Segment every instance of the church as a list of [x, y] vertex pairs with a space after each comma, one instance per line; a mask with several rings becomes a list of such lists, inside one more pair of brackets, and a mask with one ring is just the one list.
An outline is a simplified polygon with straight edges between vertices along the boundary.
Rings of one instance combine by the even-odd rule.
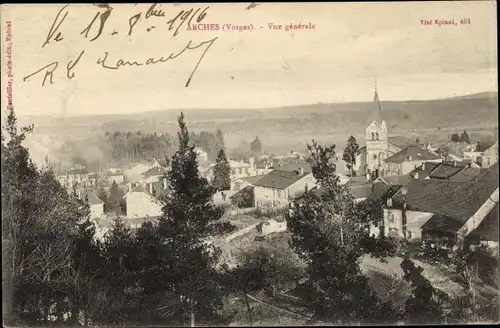
[[358, 176], [363, 175], [373, 179], [385, 175], [385, 159], [399, 152], [409, 146], [415, 144], [414, 140], [398, 136], [388, 137], [388, 125], [380, 101], [377, 86], [375, 88], [372, 113], [369, 117], [368, 125], [365, 130], [365, 146], [360, 147], [357, 155], [355, 168]]

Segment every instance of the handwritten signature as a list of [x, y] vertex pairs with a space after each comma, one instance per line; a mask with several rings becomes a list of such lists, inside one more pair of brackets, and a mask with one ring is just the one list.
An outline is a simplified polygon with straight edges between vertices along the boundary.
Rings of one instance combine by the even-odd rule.
[[[184, 48], [178, 52], [171, 52], [168, 56], [157, 58], [151, 57], [144, 61], [118, 59], [117, 61], [112, 63], [108, 58], [109, 54], [106, 50], [103, 56], [97, 59], [96, 63], [105, 69], [116, 70], [120, 68], [147, 66], [174, 60], [187, 51], [194, 50], [205, 47], [203, 51], [192, 71], [184, 87], [188, 87], [201, 62], [206, 54], [218, 37], [217, 37], [194, 44], [191, 39]], [[108, 20], [114, 9], [109, 4], [99, 4], [95, 5], [98, 9], [88, 25], [81, 31], [80, 35], [82, 35], [91, 42], [96, 40], [103, 35]], [[202, 11], [201, 8], [180, 11], [171, 19], [164, 21], [168, 26], [168, 30], [173, 31], [173, 37], [178, 35], [180, 29], [186, 21], [188, 26], [195, 17], [198, 24], [205, 18], [209, 7], [205, 7]], [[69, 5], [65, 5], [60, 9], [50, 27], [47, 35], [41, 47], [43, 48], [53, 42], [60, 42], [64, 40], [63, 33], [61, 27], [70, 12], [68, 8]], [[156, 24], [162, 23], [161, 19], [165, 19], [166, 13], [159, 7], [158, 3], [154, 3], [149, 7], [145, 13], [139, 12], [131, 16], [128, 21], [129, 25], [127, 36], [131, 36], [135, 27], [139, 21], [143, 20], [156, 19]], [[36, 76], [42, 76], [42, 80], [41, 87], [45, 86], [47, 82], [53, 85], [54, 81], [53, 78], [55, 73], [59, 66], [59, 62], [55, 61], [24, 77], [22, 81], [27, 81]], [[74, 68], [81, 60], [85, 53], [83, 49], [78, 56], [73, 60], [68, 61], [66, 68], [66, 77], [72, 80], [75, 76]], [[152, 24], [147, 30], [148, 32], [157, 27]], [[112, 36], [119, 33], [114, 30], [110, 35]]]

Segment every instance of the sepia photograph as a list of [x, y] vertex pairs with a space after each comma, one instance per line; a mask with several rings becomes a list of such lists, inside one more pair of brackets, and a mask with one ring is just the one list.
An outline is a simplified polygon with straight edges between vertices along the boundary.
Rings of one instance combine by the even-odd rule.
[[4, 327], [134, 327], [448, 325], [499, 324], [499, 204], [497, 2], [481, 1], [304, 2], [29, 4], [1, 4], [0, 9], [1, 29], [1, 127], [2, 315]]

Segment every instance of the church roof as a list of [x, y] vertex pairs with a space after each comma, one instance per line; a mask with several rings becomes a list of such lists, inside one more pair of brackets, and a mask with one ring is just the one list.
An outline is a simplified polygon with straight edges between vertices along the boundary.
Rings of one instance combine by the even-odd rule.
[[374, 96], [373, 100], [372, 111], [370, 115], [369, 116], [369, 120], [368, 124], [374, 121], [380, 126], [381, 126], [383, 120], [384, 120], [382, 111], [382, 107], [380, 101], [378, 91], [376, 85], [375, 88]]

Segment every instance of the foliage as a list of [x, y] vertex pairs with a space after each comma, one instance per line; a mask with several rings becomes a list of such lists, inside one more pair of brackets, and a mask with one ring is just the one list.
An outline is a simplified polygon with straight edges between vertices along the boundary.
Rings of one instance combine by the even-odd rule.
[[215, 188], [219, 191], [223, 191], [231, 189], [231, 184], [230, 175], [231, 169], [227, 158], [224, 149], [221, 149], [217, 157], [216, 164], [214, 168], [214, 177], [213, 184]]
[[292, 233], [292, 246], [307, 265], [308, 281], [303, 285], [309, 290], [306, 301], [313, 312], [315, 320], [343, 324], [390, 322], [397, 319], [397, 314], [388, 303], [380, 301], [368, 284], [367, 278], [362, 275], [358, 260], [366, 250], [362, 245], [364, 239], [369, 237], [364, 225], [358, 217], [360, 211], [356, 207], [347, 185], [340, 185], [334, 161], [335, 155], [335, 145], [323, 148], [314, 141], [312, 145], [308, 145], [310, 156], [308, 160], [312, 167], [313, 176], [324, 191], [320, 196], [309, 193], [304, 195], [295, 205], [287, 219], [289, 229]]
[[164, 284], [157, 287], [157, 291], [164, 294], [158, 305], [169, 310], [162, 314], [171, 322], [184, 323], [191, 315], [191, 321], [214, 322], [221, 320], [222, 298], [220, 288], [217, 284], [217, 274], [215, 267], [220, 251], [212, 245], [205, 242], [214, 228], [219, 225], [223, 210], [211, 202], [216, 190], [203, 178], [199, 175], [194, 146], [190, 145], [189, 133], [184, 120], [184, 115], [179, 116], [179, 148], [172, 158], [171, 167], [167, 174], [171, 192], [163, 196], [162, 201], [166, 204], [163, 208], [163, 216], [159, 221], [158, 232], [165, 245], [164, 257], [159, 261], [166, 266], [165, 270], [168, 274], [169, 285]]
[[356, 139], [351, 135], [348, 140], [346, 148], [344, 150], [343, 156], [342, 158], [346, 163], [347, 168], [351, 171], [351, 176], [353, 176], [354, 168], [355, 163], [356, 165], [356, 157], [358, 153], [359, 149], [359, 145], [357, 143]]
[[19, 320], [35, 324], [48, 323], [51, 304], [56, 304], [56, 317], [61, 320], [62, 309], [66, 306], [64, 300], [68, 298], [75, 302], [73, 290], [74, 278], [72, 263], [72, 256], [78, 234], [77, 223], [85, 220], [89, 215], [89, 209], [83, 202], [67, 193], [55, 178], [50, 168], [39, 170], [31, 161], [28, 150], [22, 144], [27, 134], [31, 132], [34, 127], [25, 127], [18, 129], [14, 111], [10, 109], [2, 134], [1, 172], [2, 176], [2, 224], [4, 267], [5, 273], [4, 279], [5, 302], [7, 306], [5, 314], [7, 323], [13, 324]]
[[405, 322], [412, 324], [438, 324], [443, 322], [443, 311], [438, 294], [430, 282], [422, 275], [423, 269], [415, 265], [409, 258], [405, 257], [401, 264], [404, 275], [404, 279], [410, 283], [413, 288], [411, 296], [407, 300], [405, 307]]
[[417, 136], [415, 142], [416, 144], [420, 144], [421, 142], [419, 138]]
[[454, 142], [460, 142], [461, 140], [460, 141], [460, 136], [456, 133], [455, 133], [451, 135], [451, 141]]
[[263, 149], [262, 143], [258, 136], [252, 141], [252, 142], [250, 145], [250, 150], [252, 154], [252, 155], [257, 156], [261, 154]]
[[468, 134], [465, 129], [464, 131], [460, 136], [460, 141], [463, 142], [467, 142], [465, 143], [470, 144], [470, 139]]

